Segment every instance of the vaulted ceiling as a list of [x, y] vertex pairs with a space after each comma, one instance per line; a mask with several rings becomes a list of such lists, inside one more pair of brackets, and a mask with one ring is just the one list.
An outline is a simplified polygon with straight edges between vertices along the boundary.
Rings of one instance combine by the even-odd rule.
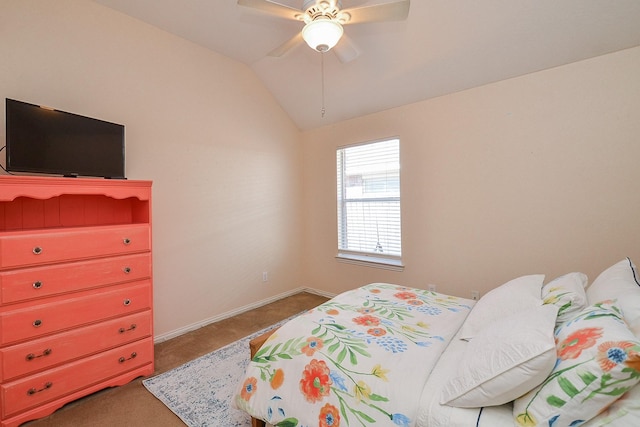
[[[356, 24], [345, 26], [345, 33], [359, 50], [359, 57], [343, 64], [331, 51], [323, 55], [302, 43], [280, 58], [266, 55], [301, 30], [304, 23], [284, 19], [237, 5], [237, 0], [93, 0], [104, 5], [244, 63], [251, 67], [300, 129], [307, 130], [363, 115], [550, 68], [640, 45], [640, 0], [412, 0], [407, 21]], [[394, 0], [342, 0], [343, 9], [386, 3]], [[277, 0], [281, 4], [300, 9], [304, 0]], [[322, 118], [323, 96], [326, 113]]]

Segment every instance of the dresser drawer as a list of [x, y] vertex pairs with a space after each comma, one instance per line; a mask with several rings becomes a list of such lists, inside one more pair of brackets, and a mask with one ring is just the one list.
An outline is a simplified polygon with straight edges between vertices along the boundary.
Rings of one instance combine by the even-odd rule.
[[46, 300], [41, 304], [26, 306], [22, 304], [13, 309], [0, 311], [0, 345], [23, 341], [82, 325], [106, 319], [129, 314], [151, 308], [152, 299], [151, 292], [151, 282], [147, 280], [91, 291], [86, 291], [72, 297], [61, 298], [59, 297]]
[[77, 359], [134, 341], [151, 336], [152, 326], [151, 310], [115, 319], [50, 336], [33, 340], [29, 342], [6, 347], [0, 349], [0, 382], [4, 382], [58, 365], [68, 361]]
[[84, 388], [88, 385], [100, 382], [139, 367], [153, 362], [153, 342], [151, 337], [143, 340], [122, 346], [114, 349], [24, 378], [4, 384], [0, 386], [2, 397], [2, 416], [5, 418]]
[[7, 304], [106, 285], [143, 279], [151, 277], [151, 253], [142, 253], [142, 254], [119, 256], [94, 260], [52, 265], [48, 266], [17, 269], [0, 272], [0, 303]]
[[90, 227], [47, 230], [7, 232], [0, 235], [0, 269], [4, 269], [42, 264], [47, 264], [112, 255], [149, 251], [151, 247], [150, 236], [150, 228], [148, 224], [132, 224], [130, 225]]

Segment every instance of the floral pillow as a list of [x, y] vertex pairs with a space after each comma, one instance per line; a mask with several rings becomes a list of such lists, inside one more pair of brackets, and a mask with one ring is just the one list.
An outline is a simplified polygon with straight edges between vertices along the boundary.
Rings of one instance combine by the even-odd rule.
[[542, 384], [514, 401], [514, 416], [518, 426], [576, 426], [594, 417], [609, 406], [640, 381], [640, 340], [633, 335], [624, 321], [620, 310], [610, 301], [603, 301], [587, 308], [556, 329], [556, 347], [558, 359], [553, 371]]
[[588, 427], [621, 427], [640, 426], [640, 383], [627, 392], [604, 411], [599, 414], [583, 426]]
[[585, 274], [578, 272], [574, 272], [559, 277], [544, 285], [542, 289], [542, 298], [544, 304], [555, 304], [559, 309], [556, 325], [560, 325], [576, 315], [575, 314], [583, 310], [588, 304], [585, 290], [588, 280]]

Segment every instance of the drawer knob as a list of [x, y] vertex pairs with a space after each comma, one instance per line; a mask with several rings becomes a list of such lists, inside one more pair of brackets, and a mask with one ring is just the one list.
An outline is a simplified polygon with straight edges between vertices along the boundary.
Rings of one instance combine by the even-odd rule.
[[43, 251], [44, 250], [40, 247], [34, 247], [32, 251], [35, 255], [40, 255]]
[[129, 274], [131, 272], [131, 268], [129, 267], [124, 267], [123, 270], [125, 274]]
[[48, 348], [47, 347], [40, 355], [36, 355], [32, 353], [31, 353], [26, 356], [26, 360], [29, 361], [33, 360], [37, 358], [44, 357], [49, 355], [52, 353], [52, 349]]
[[52, 382], [47, 382], [44, 386], [44, 387], [40, 389], [32, 388], [27, 391], [27, 394], [30, 395], [30, 396], [48, 389], [52, 387]]
[[124, 333], [128, 331], [132, 331], [136, 329], [137, 327], [137, 325], [135, 324], [131, 324], [131, 326], [127, 329], [126, 329], [123, 327], [122, 326], [119, 330], [119, 333]]
[[43, 320], [37, 319], [31, 324], [36, 328], [41, 326], [43, 322], [41, 321]]
[[121, 357], [118, 359], [119, 363], [124, 363], [125, 361], [133, 359], [137, 357], [137, 353], [136, 352], [132, 352], [130, 357], [129, 358]]
[[42, 288], [43, 284], [41, 281], [37, 281], [32, 284], [32, 285], [34, 289], [38, 289]]
[[125, 238], [124, 237], [123, 242], [125, 245], [129, 245], [131, 243], [131, 239], [127, 238]]
[[131, 300], [129, 299], [125, 299], [123, 302], [123, 303], [125, 306], [129, 306], [131, 304]]

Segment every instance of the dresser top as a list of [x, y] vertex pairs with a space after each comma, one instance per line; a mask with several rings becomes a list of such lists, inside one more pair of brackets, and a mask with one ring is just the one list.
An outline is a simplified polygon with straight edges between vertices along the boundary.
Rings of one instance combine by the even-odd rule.
[[11, 201], [18, 197], [25, 197], [39, 199], [47, 199], [62, 195], [102, 195], [118, 199], [134, 197], [140, 200], [150, 200], [152, 182], [140, 180], [118, 180], [95, 178], [38, 177], [32, 176], [2, 175], [0, 179], [0, 201]]

